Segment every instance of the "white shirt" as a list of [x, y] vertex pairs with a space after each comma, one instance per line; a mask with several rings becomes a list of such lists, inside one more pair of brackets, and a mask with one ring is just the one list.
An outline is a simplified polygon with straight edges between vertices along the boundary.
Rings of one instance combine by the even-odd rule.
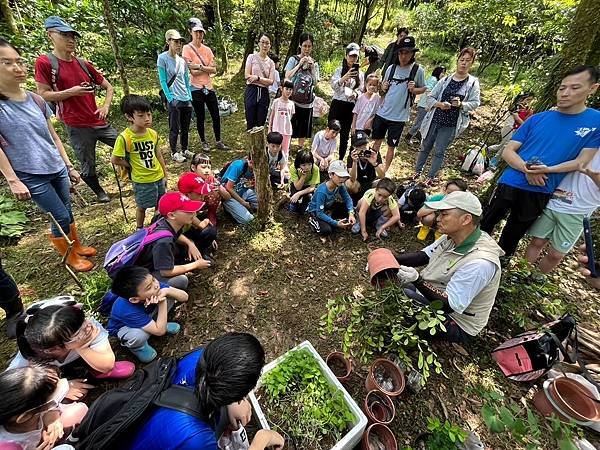
[[312, 151], [317, 153], [321, 158], [327, 158], [336, 151], [337, 145], [337, 138], [326, 140], [325, 135], [326, 130], [320, 130], [314, 137], [312, 143]]
[[[476, 296], [489, 284], [496, 274], [497, 266], [490, 261], [483, 259], [478, 259], [467, 263], [455, 272], [448, 283], [445, 290], [448, 297], [449, 304], [454, 311], [462, 314]], [[433, 243], [421, 250], [430, 257], [442, 238], [440, 238]]]

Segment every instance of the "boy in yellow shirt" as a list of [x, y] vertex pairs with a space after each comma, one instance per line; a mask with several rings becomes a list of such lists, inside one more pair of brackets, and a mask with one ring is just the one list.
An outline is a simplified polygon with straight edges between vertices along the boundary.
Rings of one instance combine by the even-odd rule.
[[162, 154], [158, 148], [159, 137], [156, 131], [151, 128], [152, 122], [152, 115], [150, 103], [143, 97], [138, 95], [126, 95], [121, 102], [121, 111], [130, 123], [129, 127], [122, 132], [116, 140], [111, 159], [112, 163], [126, 168], [133, 184], [136, 204], [136, 224], [138, 229], [144, 227], [145, 211], [149, 208], [156, 208], [158, 201], [165, 192], [167, 175], [165, 162]]

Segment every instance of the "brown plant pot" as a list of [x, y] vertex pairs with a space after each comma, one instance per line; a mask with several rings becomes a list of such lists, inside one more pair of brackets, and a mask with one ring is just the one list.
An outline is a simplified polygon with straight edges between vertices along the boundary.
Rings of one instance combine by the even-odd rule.
[[[351, 360], [345, 356], [343, 352], [334, 351], [329, 354], [326, 358], [326, 363], [330, 368], [338, 380], [343, 383], [348, 380], [353, 368]], [[341, 374], [336, 373], [331, 366], [334, 362], [337, 362], [345, 367], [344, 373], [340, 375]]]
[[379, 248], [368, 254], [368, 264], [371, 284], [376, 285], [386, 280], [379, 280], [378, 274], [385, 271], [392, 269], [396, 271], [400, 266], [390, 249], [384, 248]]
[[376, 423], [371, 425], [367, 428], [363, 434], [361, 441], [361, 450], [372, 450], [369, 444], [370, 438], [373, 439], [372, 436], [376, 435], [378, 439], [384, 446], [385, 450], [398, 450], [396, 439], [392, 432], [386, 425], [380, 423]]
[[378, 390], [371, 390], [364, 399], [363, 409], [370, 423], [379, 423], [388, 424], [392, 422], [395, 416], [395, 407], [393, 401], [389, 396]]
[[537, 411], [543, 416], [548, 417], [554, 414], [558, 414], [562, 420], [567, 418], [558, 413], [557, 412], [549, 401], [546, 394], [543, 389], [536, 392], [532, 400], [534, 406]]
[[[379, 358], [374, 361], [369, 370], [365, 383], [366, 390], [369, 392], [373, 390], [379, 390], [393, 399], [401, 394], [405, 387], [405, 380], [404, 375], [398, 366], [393, 362], [385, 358]], [[393, 386], [392, 390], [387, 389], [379, 384], [374, 375], [380, 371], [384, 371], [386, 377], [391, 379]]]
[[548, 394], [561, 411], [563, 416], [565, 415], [569, 418], [581, 422], [598, 421], [600, 417], [599, 405], [592, 400], [593, 394], [579, 382], [567, 377], [559, 377], [552, 380], [548, 386]]

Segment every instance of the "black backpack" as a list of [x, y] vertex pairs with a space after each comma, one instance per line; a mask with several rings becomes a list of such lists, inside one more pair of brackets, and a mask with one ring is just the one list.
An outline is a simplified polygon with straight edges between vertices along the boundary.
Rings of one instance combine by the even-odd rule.
[[97, 398], [91, 406], [84, 419], [69, 438], [68, 443], [72, 445], [77, 449], [99, 450], [119, 448], [125, 438], [131, 435], [130, 431], [142, 420], [153, 407], [166, 407], [189, 414], [204, 420], [204, 415], [199, 411], [196, 398], [193, 390], [182, 386], [172, 385], [172, 379], [177, 366], [177, 358], [171, 357], [165, 357], [157, 359], [136, 372], [123, 386], [106, 392]]
[[[412, 67], [408, 77], [406, 78], [394, 78], [395, 73], [397, 65], [397, 63], [393, 64], [388, 77], [386, 81], [387, 81], [391, 84], [393, 82], [400, 84], [406, 82], [414, 81], [416, 74], [420, 66], [415, 62]], [[407, 91], [407, 96], [404, 107], [406, 108], [408, 106], [412, 107], [415, 99], [416, 95], [411, 93]]]
[[[309, 104], [313, 102], [315, 97], [314, 92], [314, 81], [312, 77], [312, 69], [303, 69], [301, 66], [292, 78], [293, 87], [293, 91], [290, 99], [295, 102], [301, 104]], [[299, 62], [300, 58], [295, 54], [293, 58]]]

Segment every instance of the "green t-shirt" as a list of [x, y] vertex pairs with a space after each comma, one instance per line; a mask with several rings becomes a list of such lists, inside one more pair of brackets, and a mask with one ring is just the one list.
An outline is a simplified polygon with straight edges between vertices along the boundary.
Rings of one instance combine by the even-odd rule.
[[429, 202], [438, 201], [442, 200], [445, 196], [445, 194], [441, 193], [437, 194], [434, 194], [428, 197], [427, 200]]
[[[310, 178], [307, 178], [304, 183], [304, 188], [310, 186], [317, 186], [320, 182], [320, 173], [319, 169], [317, 165], [313, 165], [311, 171]], [[290, 179], [291, 183], [298, 181], [300, 177], [298, 173], [298, 169], [292, 164], [290, 167]]]
[[115, 143], [113, 151], [113, 155], [118, 157], [125, 158], [127, 153], [131, 169], [131, 178], [133, 182], [140, 183], [152, 183], [160, 180], [164, 178], [164, 172], [156, 156], [158, 149], [158, 133], [149, 127], [143, 135], [137, 135], [128, 128], [120, 134]]

